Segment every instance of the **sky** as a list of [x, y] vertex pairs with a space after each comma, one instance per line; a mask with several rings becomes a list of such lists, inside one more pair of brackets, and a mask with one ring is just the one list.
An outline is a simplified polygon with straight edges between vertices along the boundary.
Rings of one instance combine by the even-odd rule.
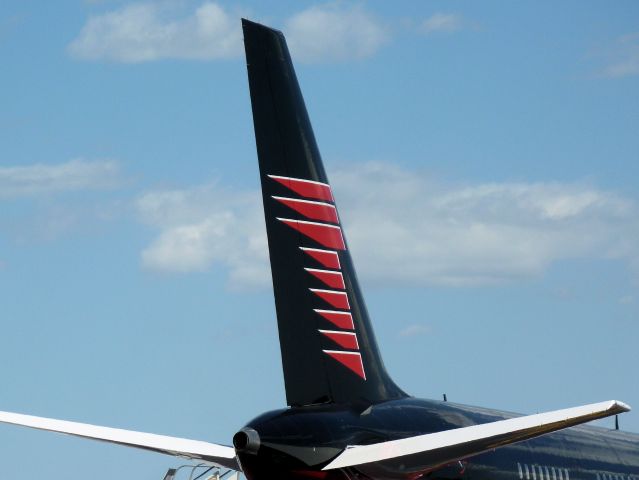
[[[519, 412], [534, 413], [616, 398], [639, 408], [639, 106], [639, 4], [633, 1], [497, 2], [426, 1], [412, 2], [261, 2], [66, 0], [57, 2], [8, 0], [0, 3], [0, 271], [0, 409], [228, 444], [234, 432], [260, 413], [285, 406], [240, 23], [242, 15], [282, 30], [286, 35], [387, 369], [401, 387], [414, 395]], [[20, 480], [44, 474], [50, 479], [162, 478], [167, 468], [184, 463], [171, 457], [9, 426], [0, 426], [2, 477]], [[639, 432], [637, 409], [620, 417], [621, 429]]]

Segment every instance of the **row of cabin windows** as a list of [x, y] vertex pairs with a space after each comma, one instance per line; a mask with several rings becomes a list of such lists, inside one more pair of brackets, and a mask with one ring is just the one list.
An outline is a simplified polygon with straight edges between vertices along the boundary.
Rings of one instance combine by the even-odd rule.
[[[518, 471], [520, 480], [570, 480], [569, 471], [565, 468], [559, 468], [536, 465], [530, 465], [517, 463]], [[596, 480], [639, 480], [639, 476], [633, 475], [614, 474], [606, 473], [596, 473]]]
[[[530, 465], [517, 463], [518, 471], [520, 480], [570, 480], [569, 471], [565, 468], [560, 468], [536, 465]], [[615, 479], [596, 479], [599, 480], [617, 480]]]
[[638, 477], [634, 475], [612, 474], [608, 473], [597, 473], [596, 475], [596, 479], [599, 480], [639, 480], [639, 477]]

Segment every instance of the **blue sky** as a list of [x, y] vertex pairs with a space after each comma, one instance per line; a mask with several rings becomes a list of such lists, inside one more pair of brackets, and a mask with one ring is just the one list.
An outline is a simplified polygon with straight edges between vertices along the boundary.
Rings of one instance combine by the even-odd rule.
[[[258, 188], [258, 175], [239, 19], [242, 15], [281, 28], [287, 36], [387, 367], [400, 385], [414, 395], [438, 399], [444, 391], [453, 401], [531, 413], [615, 398], [639, 407], [639, 347], [639, 5], [635, 2], [280, 2], [268, 7], [261, 2], [172, 2], [76, 1], [4, 1], [0, 7], [0, 300], [3, 331], [0, 352], [0, 409], [225, 443], [250, 417], [285, 404]], [[6, 426], [0, 428], [4, 477], [22, 480], [44, 472], [50, 478], [157, 478], [180, 461], [158, 455]], [[622, 428], [639, 433], [639, 414], [632, 412], [621, 417]]]

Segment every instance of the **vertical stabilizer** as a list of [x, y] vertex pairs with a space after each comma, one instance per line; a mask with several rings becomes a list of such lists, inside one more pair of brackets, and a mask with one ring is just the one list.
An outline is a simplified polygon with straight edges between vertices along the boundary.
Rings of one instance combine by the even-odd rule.
[[280, 32], [243, 19], [244, 39], [267, 231], [287, 401], [289, 405], [306, 405], [329, 402], [342, 403], [376, 402], [406, 396], [388, 376], [382, 362], [358, 284], [331, 190], [317, 146], [284, 37]]

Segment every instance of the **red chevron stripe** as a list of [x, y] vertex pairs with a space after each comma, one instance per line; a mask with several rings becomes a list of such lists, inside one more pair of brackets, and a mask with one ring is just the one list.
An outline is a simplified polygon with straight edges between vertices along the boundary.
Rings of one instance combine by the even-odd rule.
[[272, 198], [294, 210], [306, 217], [315, 220], [334, 223], [339, 223], [336, 210], [334, 206], [327, 203], [295, 199], [284, 197], [272, 196]]
[[364, 370], [361, 354], [357, 352], [347, 352], [331, 350], [324, 350], [322, 351], [336, 360], [340, 363], [345, 366], [365, 380], [366, 376]]
[[351, 350], [358, 350], [359, 348], [357, 338], [355, 333], [351, 332], [347, 332], [328, 330], [319, 330], [322, 334], [329, 338], [343, 348]]
[[308, 255], [327, 268], [338, 270], [341, 268], [339, 257], [336, 251], [325, 250], [305, 247], [300, 247], [301, 250]]
[[315, 269], [311, 268], [305, 268], [306, 271], [320, 280], [330, 288], [345, 290], [345, 286], [343, 276], [341, 272], [337, 272], [328, 270]]
[[314, 240], [325, 247], [337, 250], [346, 250], [345, 244], [340, 227], [332, 225], [284, 218], [278, 218], [278, 220], [288, 225], [301, 233]]
[[352, 316], [349, 312], [345, 312], [330, 310], [314, 309], [314, 311], [327, 320], [339, 328], [349, 330], [354, 330], [354, 325], [353, 321]]
[[333, 197], [331, 187], [327, 184], [310, 180], [293, 178], [274, 175], [268, 175], [268, 177], [274, 180], [303, 197], [316, 199], [333, 202]]
[[345, 310], [349, 310], [350, 306], [348, 300], [347, 294], [344, 292], [330, 290], [316, 289], [311, 288], [310, 291], [324, 300], [335, 308]]

